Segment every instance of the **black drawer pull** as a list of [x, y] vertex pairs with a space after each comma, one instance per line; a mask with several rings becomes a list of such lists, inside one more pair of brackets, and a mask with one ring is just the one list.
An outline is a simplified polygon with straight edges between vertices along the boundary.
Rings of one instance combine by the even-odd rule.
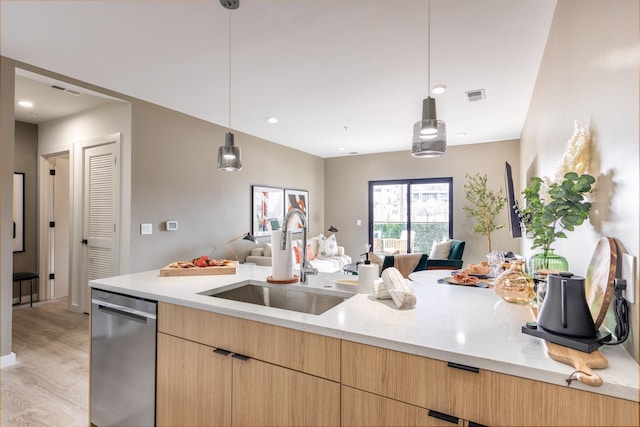
[[217, 348], [212, 351], [215, 353], [223, 356], [227, 356], [232, 353], [231, 352], [220, 348]]
[[235, 353], [231, 356], [234, 358], [242, 361], [246, 361], [250, 359], [250, 357], [240, 354]]
[[479, 368], [465, 365], [452, 362], [448, 362], [447, 365], [449, 367], [463, 370], [475, 373], [479, 373], [480, 369]]
[[449, 422], [454, 424], [458, 424], [459, 422], [459, 418], [450, 415], [435, 411], [429, 409], [428, 414], [429, 416], [435, 418]]
[[488, 427], [488, 426], [471, 421], [469, 421], [468, 427]]

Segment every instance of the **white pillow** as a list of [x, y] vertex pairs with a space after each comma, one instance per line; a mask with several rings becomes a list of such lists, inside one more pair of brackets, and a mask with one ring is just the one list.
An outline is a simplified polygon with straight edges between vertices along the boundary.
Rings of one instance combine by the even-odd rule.
[[263, 246], [264, 256], [267, 257], [272, 257], [272, 244], [270, 243], [264, 243]]
[[335, 235], [332, 235], [328, 237], [323, 237], [319, 239], [318, 244], [318, 250], [317, 257], [326, 257], [337, 256], [338, 252], [337, 243]]
[[434, 240], [431, 251], [429, 255], [429, 259], [447, 259], [450, 253], [452, 241], [450, 240], [441, 242]]

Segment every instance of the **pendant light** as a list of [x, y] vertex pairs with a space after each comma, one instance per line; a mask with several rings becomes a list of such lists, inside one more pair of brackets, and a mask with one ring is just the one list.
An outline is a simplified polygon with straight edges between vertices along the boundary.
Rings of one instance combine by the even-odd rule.
[[236, 10], [239, 6], [239, 0], [219, 0], [222, 6], [229, 10], [229, 22], [228, 29], [229, 33], [228, 42], [228, 77], [229, 81], [228, 90], [228, 113], [229, 117], [228, 128], [229, 132], [225, 136], [225, 141], [224, 145], [219, 147], [218, 152], [218, 160], [217, 169], [224, 171], [238, 171], [242, 169], [241, 158], [241, 148], [234, 145], [234, 135], [231, 131], [231, 10]]
[[[439, 157], [446, 153], [446, 126], [444, 122], [437, 119], [435, 99], [429, 96], [423, 100], [422, 119], [414, 124], [411, 155], [415, 157]], [[428, 87], [431, 91], [430, 78], [430, 67], [431, 63], [430, 56], [430, 41], [431, 1], [429, 0], [428, 5], [428, 12], [429, 16], [428, 23]]]

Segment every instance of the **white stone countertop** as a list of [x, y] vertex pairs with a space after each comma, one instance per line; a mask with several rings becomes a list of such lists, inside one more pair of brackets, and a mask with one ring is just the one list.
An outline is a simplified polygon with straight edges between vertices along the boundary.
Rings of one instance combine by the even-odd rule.
[[[181, 277], [160, 277], [158, 270], [89, 281], [91, 287], [158, 301], [162, 301], [338, 338], [526, 378], [563, 386], [575, 368], [555, 361], [546, 356], [540, 339], [521, 333], [521, 326], [534, 319], [528, 306], [512, 304], [502, 300], [492, 289], [436, 283], [449, 272], [435, 270], [413, 273], [412, 277], [417, 303], [413, 309], [398, 310], [391, 300], [377, 300], [371, 296], [369, 291], [350, 284], [336, 284], [336, 280], [345, 279], [357, 280], [357, 276], [348, 276], [338, 273], [309, 276], [309, 285], [285, 285], [360, 292], [320, 315], [314, 315], [234, 301], [198, 294], [204, 291], [248, 280], [262, 282], [271, 274], [271, 268], [242, 263], [235, 275], [216, 275]], [[607, 368], [594, 370], [603, 380], [603, 386], [593, 388], [574, 380], [569, 387], [639, 402], [639, 366], [621, 345], [600, 348], [610, 364]]]

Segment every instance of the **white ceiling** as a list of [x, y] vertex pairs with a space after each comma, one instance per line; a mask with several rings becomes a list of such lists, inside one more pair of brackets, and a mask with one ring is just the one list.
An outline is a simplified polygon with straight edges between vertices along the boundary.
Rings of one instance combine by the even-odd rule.
[[[240, 0], [240, 8], [230, 13], [215, 0], [61, 1], [1, 1], [1, 55], [195, 116], [233, 129], [323, 157], [405, 150], [409, 150], [413, 123], [421, 118], [422, 99], [428, 95], [428, 3], [424, 0]], [[438, 118], [446, 122], [449, 145], [467, 144], [519, 138], [528, 107], [557, 0], [433, 0], [431, 4], [431, 86], [446, 84], [447, 92], [436, 96]], [[486, 100], [471, 103], [466, 100], [465, 91], [485, 89]], [[29, 84], [21, 78], [17, 85], [16, 99]], [[43, 120], [41, 111], [35, 119], [26, 113], [24, 121]], [[270, 115], [280, 119], [274, 126], [265, 121]], [[60, 93], [69, 101], [83, 99]], [[237, 134], [235, 143], [242, 146], [242, 139]], [[232, 64], [229, 73], [229, 44]]]

